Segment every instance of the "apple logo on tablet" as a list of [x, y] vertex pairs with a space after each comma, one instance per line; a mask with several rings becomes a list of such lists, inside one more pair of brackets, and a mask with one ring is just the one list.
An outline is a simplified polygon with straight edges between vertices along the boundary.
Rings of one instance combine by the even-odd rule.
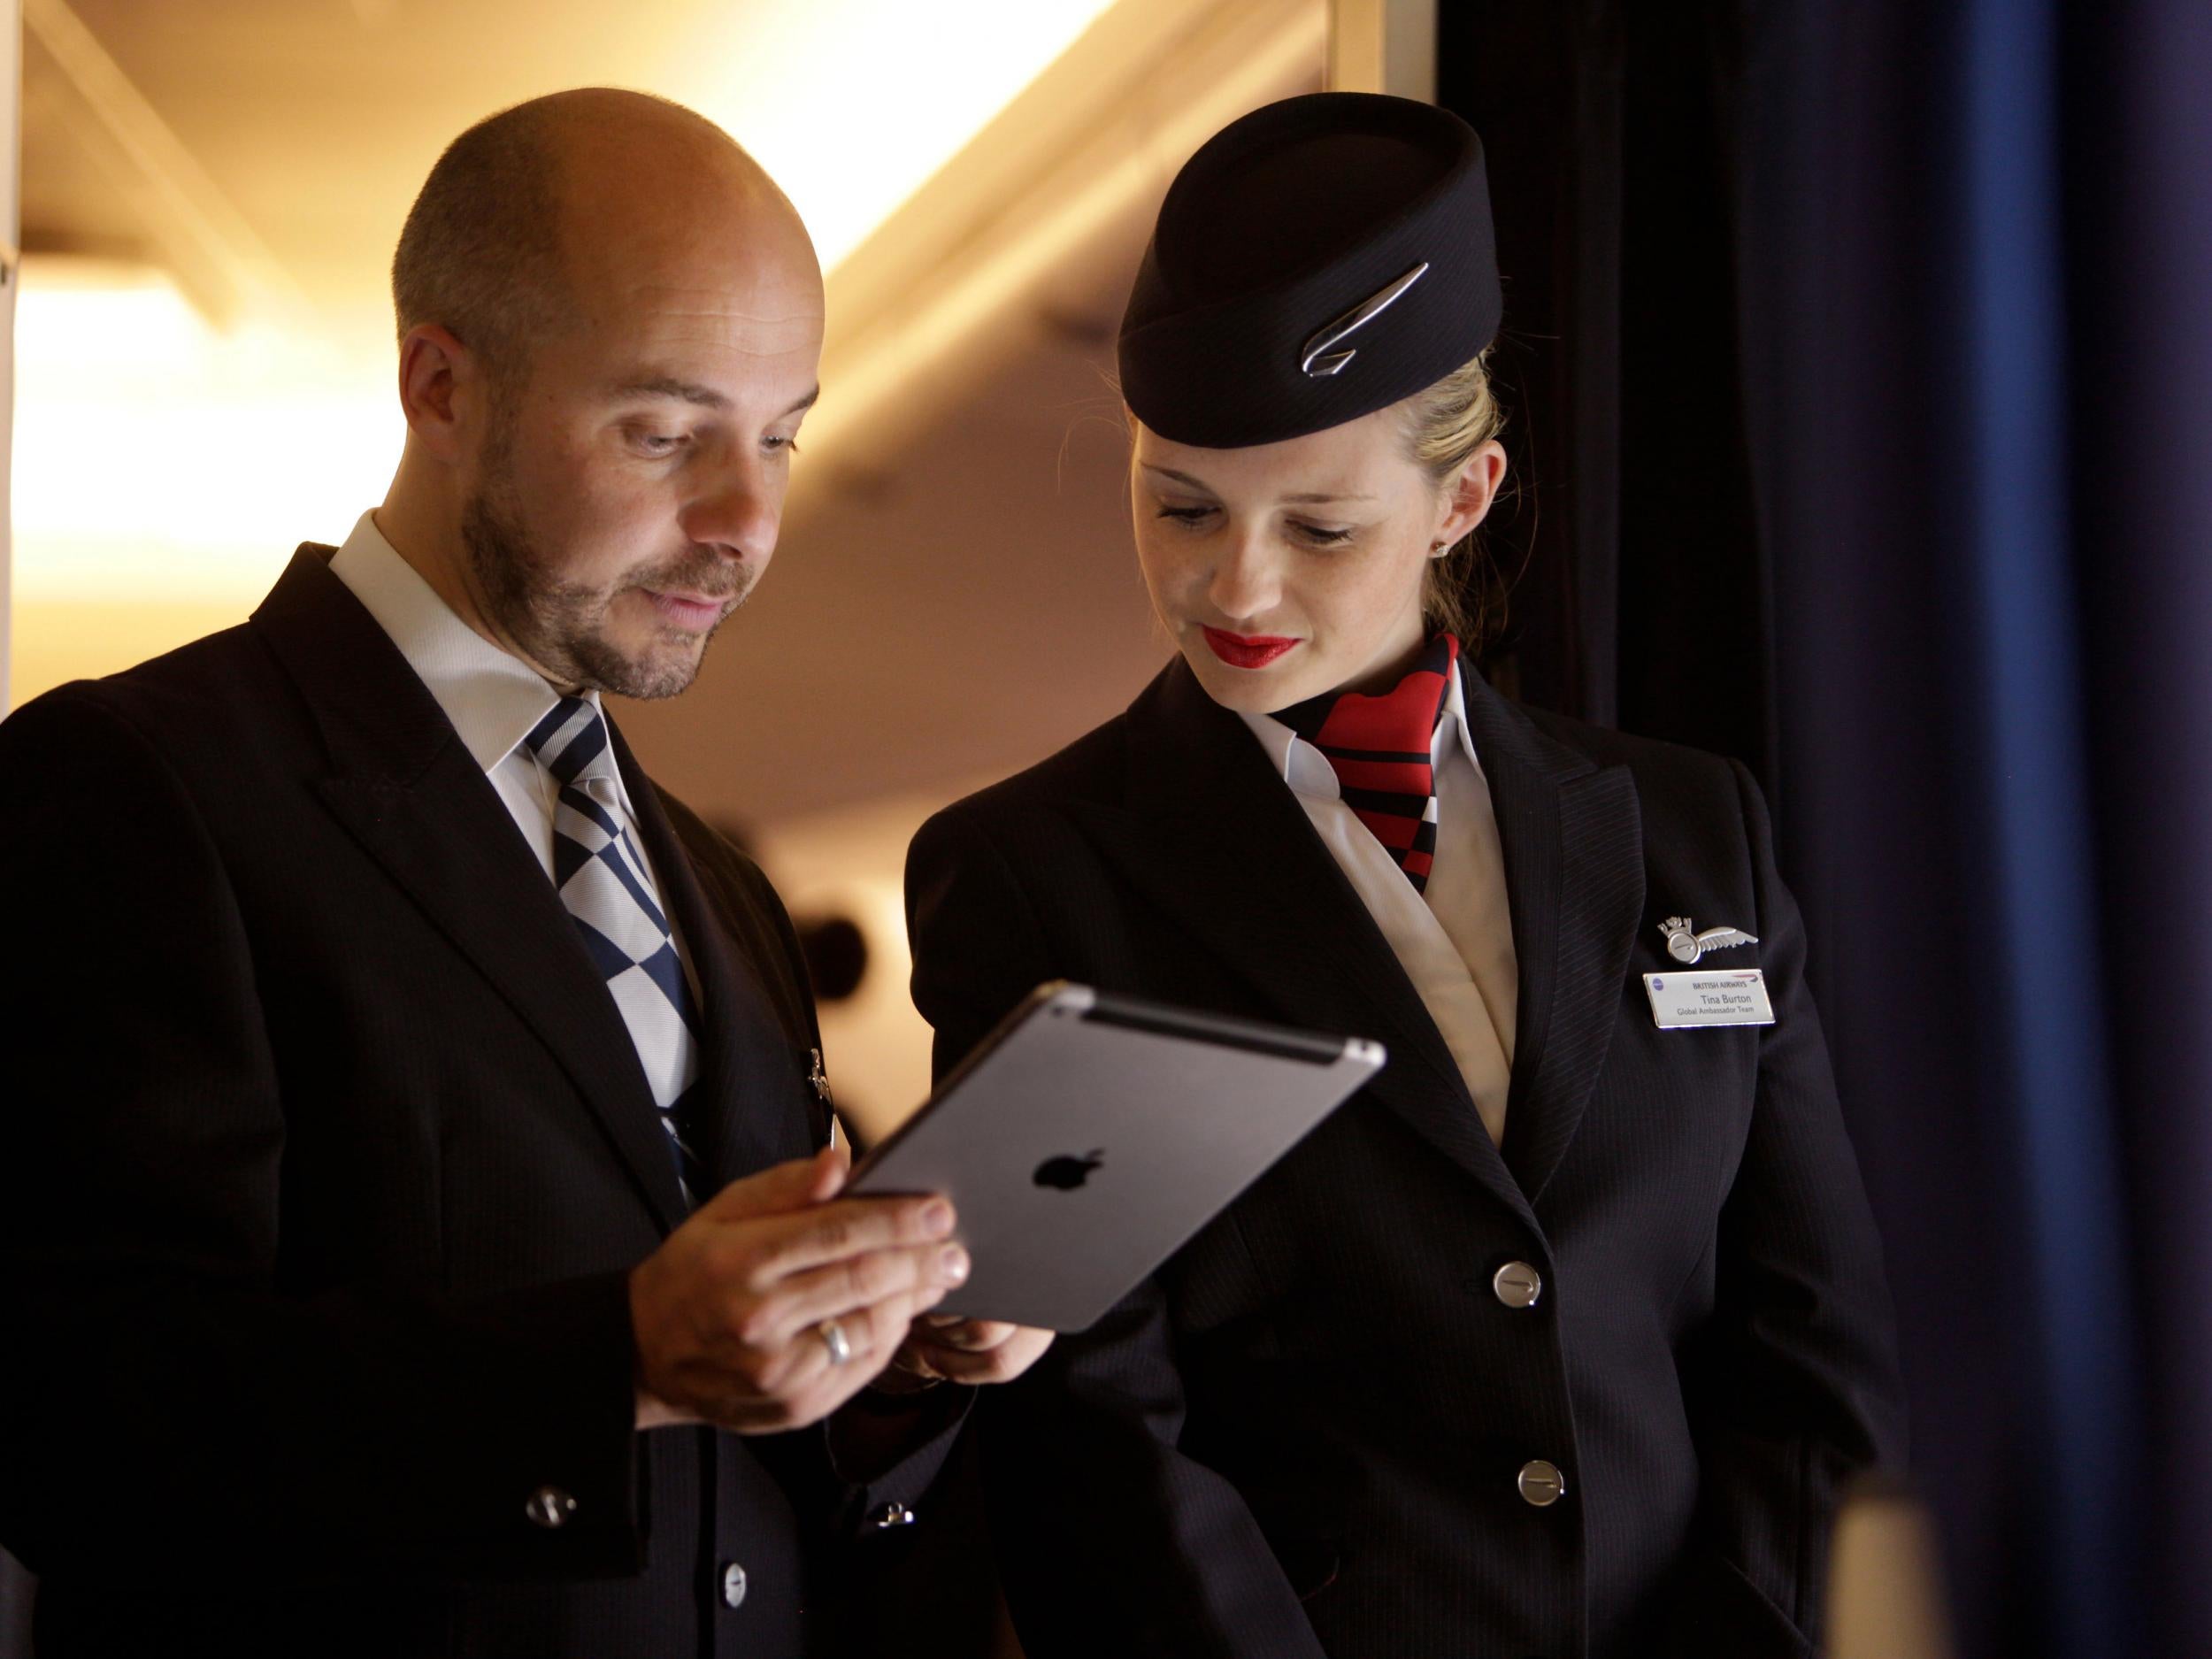
[[1070, 1155], [1058, 1156], [1048, 1159], [1039, 1165], [1033, 1175], [1034, 1185], [1064, 1191], [1071, 1191], [1084, 1186], [1092, 1171], [1102, 1164], [1104, 1154], [1102, 1148], [1079, 1157]]

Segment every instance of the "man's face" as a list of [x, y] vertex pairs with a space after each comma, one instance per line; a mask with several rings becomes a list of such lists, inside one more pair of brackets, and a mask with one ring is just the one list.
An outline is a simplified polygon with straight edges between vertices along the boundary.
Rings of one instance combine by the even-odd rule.
[[764, 574], [774, 549], [797, 429], [815, 395], [823, 328], [823, 291], [812, 253], [796, 226], [745, 224], [741, 215], [693, 214], [596, 242], [578, 227], [573, 325], [533, 343], [529, 365], [495, 402], [464, 510], [462, 530], [480, 602], [493, 629], [555, 681], [647, 699], [685, 690], [698, 672], [707, 640]]

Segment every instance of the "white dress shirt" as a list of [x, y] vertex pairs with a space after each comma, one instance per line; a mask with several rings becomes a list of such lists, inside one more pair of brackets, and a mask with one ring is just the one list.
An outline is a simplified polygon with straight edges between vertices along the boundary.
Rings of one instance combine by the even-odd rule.
[[[533, 668], [471, 628], [381, 535], [372, 511], [364, 513], [329, 567], [371, 613], [424, 683], [494, 788], [550, 880], [554, 871], [554, 826], [559, 785], [522, 741], [565, 695]], [[615, 781], [622, 814], [660, 892], [625, 784], [618, 773]], [[696, 990], [690, 959], [671, 910], [663, 902], [680, 957]], [[588, 689], [578, 695], [599, 709], [598, 692]]]
[[1459, 670], [1455, 666], [1431, 749], [1437, 789], [1438, 834], [1434, 862], [1424, 892], [1417, 891], [1380, 842], [1342, 800], [1336, 773], [1321, 752], [1271, 716], [1242, 715], [1294, 794], [1324, 844], [1375, 921], [1453, 1054], [1493, 1143], [1502, 1142], [1517, 1006], [1517, 971], [1500, 840], [1488, 788], [1468, 732]]

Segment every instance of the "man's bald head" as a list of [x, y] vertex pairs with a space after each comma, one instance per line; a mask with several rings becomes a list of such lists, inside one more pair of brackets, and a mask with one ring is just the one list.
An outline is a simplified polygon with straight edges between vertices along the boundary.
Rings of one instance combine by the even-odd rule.
[[592, 686], [633, 696], [669, 696], [692, 681], [711, 633], [758, 580], [774, 553], [799, 426], [815, 400], [824, 326], [824, 288], [814, 250], [789, 201], [726, 133], [688, 110], [642, 94], [586, 88], [539, 99], [498, 114], [460, 136], [440, 159], [411, 212], [393, 265], [403, 403], [410, 434], [379, 521], [458, 614], [561, 687]]
[[649, 95], [611, 88], [583, 88], [541, 96], [489, 117], [456, 138], [433, 168], [406, 219], [393, 261], [393, 292], [399, 337], [423, 323], [449, 328], [505, 385], [518, 383], [537, 341], [579, 320], [579, 278], [601, 278], [604, 256], [627, 241], [678, 225], [743, 227], [813, 257], [794, 209], [751, 157], [718, 126], [683, 106]]

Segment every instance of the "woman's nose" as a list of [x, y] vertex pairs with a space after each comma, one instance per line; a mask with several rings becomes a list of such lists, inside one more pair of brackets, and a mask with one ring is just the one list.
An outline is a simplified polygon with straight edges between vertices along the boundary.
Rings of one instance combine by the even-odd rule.
[[1209, 600], [1225, 619], [1240, 620], [1257, 618], [1274, 607], [1280, 595], [1279, 569], [1263, 539], [1253, 534], [1234, 534], [1225, 542], [1209, 586]]

